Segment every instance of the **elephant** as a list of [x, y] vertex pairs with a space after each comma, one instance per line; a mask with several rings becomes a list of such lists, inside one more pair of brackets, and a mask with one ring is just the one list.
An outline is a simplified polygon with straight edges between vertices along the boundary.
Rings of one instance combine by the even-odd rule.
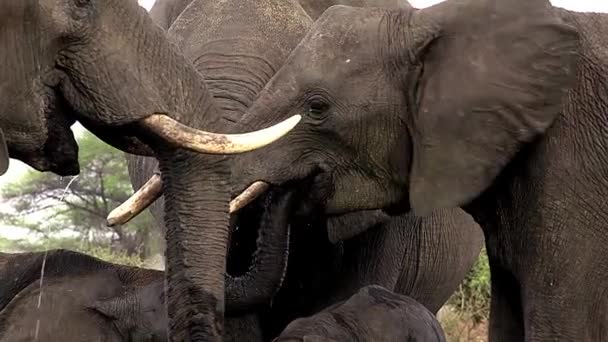
[[354, 237], [335, 240], [336, 235], [332, 234], [329, 222], [338, 223], [321, 217], [317, 223], [303, 222], [292, 227], [288, 267], [283, 283], [273, 300], [272, 310], [265, 315], [264, 335], [269, 339], [275, 337], [294, 319], [312, 315], [333, 304], [347, 299], [364, 286], [379, 285], [393, 292], [411, 297], [422, 304], [431, 312], [436, 314], [458, 287], [478, 256], [483, 243], [483, 234], [471, 217], [459, 209], [438, 210], [430, 218], [418, 218], [411, 215], [402, 215], [394, 218], [376, 217], [377, 223], [369, 221], [375, 216], [368, 213], [356, 213], [340, 216], [339, 232], [349, 230], [362, 231]]
[[[14, 341], [35, 340], [36, 332], [40, 341], [168, 341], [167, 330], [168, 321], [165, 298], [164, 271], [115, 264], [75, 251], [57, 249], [39, 252], [7, 254], [0, 254], [0, 341]], [[227, 319], [224, 341], [242, 341], [245, 335], [247, 341], [261, 341], [260, 332], [247, 325], [257, 322], [244, 320], [238, 321]], [[40, 275], [44, 266], [44, 276], [41, 284]], [[38, 309], [38, 300], [41, 295], [41, 301]]]
[[[301, 118], [297, 117], [261, 132], [234, 135], [214, 134], [200, 129], [212, 130], [222, 121], [214, 113], [218, 110], [202, 76], [168, 38], [166, 34], [134, 0], [91, 1], [87, 0], [33, 0], [28, 1], [3, 1], [0, 6], [0, 56], [5, 66], [0, 72], [0, 125], [3, 141], [0, 145], [3, 160], [0, 165], [6, 165], [9, 157], [19, 159], [40, 171], [49, 171], [62, 175], [73, 175], [79, 172], [77, 144], [69, 127], [77, 121], [106, 142], [126, 152], [159, 158], [163, 179], [163, 189], [167, 199], [166, 218], [168, 305], [171, 337], [176, 340], [211, 341], [222, 338], [224, 299], [224, 281], [229, 220], [228, 214], [231, 189], [225, 180], [231, 175], [225, 154], [246, 152], [275, 141], [294, 127]], [[206, 177], [200, 178], [189, 170], [205, 171]], [[192, 189], [198, 189], [194, 195], [185, 194]]]
[[331, 217], [358, 210], [382, 210], [392, 215], [407, 212], [423, 217], [441, 208], [461, 207], [472, 216], [484, 231], [491, 272], [491, 296], [490, 341], [602, 341], [607, 333], [608, 256], [605, 252], [608, 204], [602, 199], [607, 192], [608, 171], [604, 149], [608, 140], [602, 133], [608, 114], [606, 86], [608, 15], [572, 12], [551, 6], [548, 1], [448, 0], [428, 8], [392, 10], [335, 6], [325, 11], [237, 124], [250, 129], [299, 112], [303, 120], [282, 142], [233, 158], [233, 197], [256, 182], [265, 182], [268, 189], [291, 188], [299, 190], [299, 209], [313, 215], [320, 213]]
[[[167, 341], [167, 317], [164, 296], [164, 272], [109, 263], [82, 253], [59, 249], [40, 252], [9, 254], [0, 255], [0, 273], [2, 277], [0, 296], [0, 341], [88, 341]], [[44, 269], [44, 278], [40, 279], [42, 266]]]
[[[479, 226], [460, 209], [439, 210], [429, 219], [418, 219], [406, 213], [392, 218], [380, 210], [355, 212], [326, 220], [306, 217], [290, 220], [291, 232], [288, 267], [281, 287], [273, 298], [274, 288], [264, 284], [276, 284], [280, 280], [258, 279], [264, 281], [250, 289], [265, 294], [268, 304], [250, 311], [226, 312], [227, 325], [254, 319], [252, 315], [259, 316], [259, 328], [267, 339], [274, 337], [294, 318], [315, 313], [326, 306], [348, 298], [362, 286], [378, 284], [397, 292], [411, 296], [422, 303], [433, 312], [437, 312], [459, 285], [479, 254], [483, 244], [483, 237]], [[279, 9], [270, 1], [255, 1], [231, 0], [220, 2], [196, 0], [185, 4], [177, 0], [158, 0], [149, 14], [161, 27], [168, 27], [172, 38], [205, 78], [217, 104], [224, 110], [227, 126], [239, 120], [253, 102], [258, 93], [308, 31], [313, 22], [305, 16], [294, 1], [284, 1]], [[258, 217], [264, 212], [262, 200], [231, 217], [232, 228], [227, 271], [235, 275], [248, 269], [252, 253], [262, 253], [259, 239], [256, 247], [256, 230], [261, 228]], [[128, 156], [129, 175], [135, 189], [142, 187], [157, 170], [156, 161], [151, 158]], [[163, 222], [164, 200], [161, 196], [150, 208], [157, 222]], [[340, 262], [326, 263], [334, 255], [339, 255]], [[292, 18], [285, 24], [284, 14], [289, 14]], [[314, 264], [327, 264], [325, 268], [317, 268]], [[182, 13], [172, 20], [171, 13]], [[267, 272], [268, 276], [280, 274], [276, 272]], [[259, 61], [265, 61], [263, 68], [259, 66]], [[327, 0], [327, 8], [333, 3]]]
[[346, 301], [334, 305], [311, 317], [301, 318], [289, 324], [285, 330], [272, 342], [327, 342], [350, 341], [370, 342], [383, 341], [411, 341], [442, 342], [446, 341], [444, 332], [436, 318], [426, 307], [409, 297], [397, 294], [382, 287], [373, 285], [364, 287]]
[[[0, 285], [0, 341], [34, 340], [37, 335], [40, 340], [57, 341], [87, 341], [91, 340], [110, 341], [167, 341], [167, 319], [164, 300], [164, 272], [109, 263], [82, 253], [66, 250], [50, 250], [33, 253], [0, 254], [0, 274], [3, 281]], [[404, 313], [415, 312], [414, 317], [405, 321], [413, 323], [420, 319], [434, 321], [432, 314], [428, 309], [408, 297], [398, 295], [378, 286], [369, 286], [362, 289], [345, 303], [336, 304], [311, 318], [300, 319], [291, 323], [279, 338], [279, 342], [285, 334], [292, 335], [295, 327], [309, 331], [317, 326], [316, 321], [321, 320], [327, 311], [336, 311], [339, 316], [354, 304], [358, 320], [367, 319], [362, 311], [387, 306], [400, 309], [399, 316], [392, 318], [395, 313], [384, 312], [381, 321], [386, 323], [397, 318], [403, 325]], [[242, 341], [244, 336], [237, 325], [227, 323], [232, 329], [227, 330], [225, 340]], [[386, 339], [393, 330], [386, 330], [380, 336]], [[39, 282], [43, 266], [44, 272], [43, 283]], [[413, 325], [411, 329], [418, 329], [419, 325]], [[37, 304], [41, 295], [40, 308]], [[248, 341], [256, 340], [249, 336]]]
[[184, 10], [193, 0], [156, 0], [153, 6], [150, 10], [149, 15], [154, 21], [158, 25], [165, 30], [168, 30], [173, 22], [175, 21]]
[[313, 20], [317, 20], [327, 8], [336, 5], [345, 5], [355, 7], [375, 7], [393, 9], [409, 6], [409, 2], [406, 0], [326, 0], [322, 1], [312, 0], [299, 0], [300, 5], [302, 6]]

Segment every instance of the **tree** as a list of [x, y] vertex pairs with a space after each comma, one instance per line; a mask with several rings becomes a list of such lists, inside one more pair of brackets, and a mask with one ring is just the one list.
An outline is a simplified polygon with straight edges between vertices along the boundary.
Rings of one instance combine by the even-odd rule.
[[103, 246], [130, 256], [139, 254], [142, 258], [158, 249], [158, 243], [153, 239], [158, 237], [159, 232], [151, 216], [147, 211], [127, 225], [111, 227], [106, 227], [106, 218], [110, 211], [128, 198], [133, 192], [129, 179], [125, 159], [122, 152], [104, 143], [89, 132], [85, 132], [79, 139], [79, 159], [81, 166], [81, 173], [75, 177], [60, 177], [51, 173], [42, 173], [30, 171], [17, 181], [8, 185], [2, 192], [3, 198], [13, 205], [13, 213], [3, 213], [0, 219], [6, 225], [25, 227], [45, 241], [47, 246], [52, 242], [53, 248], [64, 247], [75, 249], [87, 249]]

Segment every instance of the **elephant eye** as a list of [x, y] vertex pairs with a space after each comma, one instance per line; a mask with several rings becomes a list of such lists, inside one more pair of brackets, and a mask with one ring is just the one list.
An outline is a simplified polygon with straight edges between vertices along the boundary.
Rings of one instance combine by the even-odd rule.
[[316, 118], [320, 118], [323, 114], [325, 114], [329, 108], [329, 104], [326, 102], [320, 99], [310, 99], [308, 105], [308, 111], [310, 115]]

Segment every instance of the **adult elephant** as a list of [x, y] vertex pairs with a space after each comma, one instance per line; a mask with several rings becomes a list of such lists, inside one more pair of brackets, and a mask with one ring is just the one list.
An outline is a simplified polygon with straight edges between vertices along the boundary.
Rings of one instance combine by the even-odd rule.
[[[412, 296], [436, 313], [457, 287], [478, 256], [483, 242], [481, 231], [472, 219], [460, 209], [439, 210], [429, 218], [422, 219], [406, 214], [391, 218], [380, 210], [356, 212], [327, 220], [306, 217], [290, 219], [292, 239], [289, 264], [284, 284], [272, 301], [272, 309], [262, 315], [262, 329], [267, 338], [275, 336], [291, 319], [312, 314], [338, 300], [344, 300], [354, 294], [362, 286], [379, 284], [397, 292]], [[193, 1], [188, 7], [178, 0], [159, 0], [150, 13], [156, 23], [168, 25], [171, 37], [204, 75], [217, 103], [226, 113], [226, 124], [230, 126], [241, 118], [266, 83], [305, 34], [313, 21], [303, 19], [301, 10], [295, 2], [285, 1], [279, 8], [273, 1]], [[237, 274], [247, 269], [252, 253], [261, 253], [264, 249], [255, 246], [257, 230], [263, 225], [259, 222], [260, 214], [269, 212], [264, 207], [264, 200], [260, 200], [232, 218], [233, 229], [228, 262], [228, 271]], [[129, 172], [135, 188], [141, 187], [156, 170], [156, 163], [152, 158], [128, 157]], [[266, 297], [268, 304], [279, 280], [270, 278], [277, 272], [267, 272], [249, 290], [259, 293], [258, 299]], [[157, 221], [162, 222], [164, 199], [160, 197], [150, 208]], [[243, 319], [242, 312], [227, 312], [230, 324]], [[338, 254], [340, 261], [335, 263], [326, 262]], [[176, 20], [171, 18], [171, 13], [181, 12]], [[167, 13], [154, 8], [172, 8]], [[180, 11], [173, 8], [181, 4], [185, 7]], [[258, 267], [278, 267], [257, 263]], [[264, 309], [260, 308], [252, 313], [262, 313]], [[394, 2], [393, 6], [398, 7], [400, 3]], [[317, 267], [318, 263], [328, 267]]]
[[[166, 29], [168, 37], [193, 64], [197, 71], [205, 77], [207, 87], [215, 99], [215, 104], [221, 112], [216, 115], [219, 122], [215, 129], [226, 132], [231, 130], [264, 86], [311, 27], [312, 21], [296, 1], [252, 0], [235, 0], [221, 1], [197, 0], [188, 2], [176, 1], [157, 1], [150, 12], [151, 18], [160, 26]], [[233, 217], [230, 235], [230, 255], [227, 260], [227, 273], [226, 288], [226, 321], [225, 340], [243, 341], [262, 341], [259, 312], [267, 307], [282, 281], [287, 249], [286, 241], [274, 237], [277, 229], [285, 232], [289, 226], [280, 220], [286, 216], [289, 203], [283, 202], [283, 207], [271, 206], [273, 201], [270, 195], [260, 208], [246, 210], [240, 218]], [[130, 177], [134, 187], [140, 187], [157, 169], [158, 162], [152, 158], [127, 156]], [[151, 208], [151, 212], [158, 223], [164, 221], [166, 192]], [[191, 169], [192, 177], [207, 178], [206, 174]]]
[[[4, 1], [0, 3], [0, 56], [5, 67], [0, 70], [0, 126], [3, 133], [1, 148], [4, 167], [8, 156], [19, 159], [40, 171], [51, 171], [61, 175], [78, 174], [77, 146], [69, 126], [77, 120], [102, 139], [125, 152], [157, 156], [163, 171], [165, 193], [169, 201], [166, 209], [169, 309], [172, 337], [178, 340], [215, 340], [221, 335], [224, 306], [224, 278], [228, 224], [227, 214], [230, 188], [225, 181], [230, 172], [223, 157], [201, 158], [198, 152], [211, 153], [234, 153], [253, 149], [274, 140], [292, 127], [294, 120], [271, 135], [217, 136], [195, 129], [203, 127], [211, 129], [221, 120], [215, 114], [217, 110], [202, 78], [191, 63], [167, 39], [164, 33], [135, 1], [32, 0], [28, 1]], [[207, 173], [207, 177], [193, 179], [193, 169]], [[190, 189], [196, 189], [195, 195], [187, 194]]]
[[491, 341], [602, 341], [607, 335], [608, 289], [607, 219], [608, 205], [603, 199], [608, 193], [608, 166], [603, 148], [608, 145], [608, 137], [601, 133], [607, 128], [606, 88], [608, 15], [575, 13], [551, 7], [547, 1], [449, 0], [429, 8], [392, 11], [335, 6], [325, 12], [259, 96], [242, 121], [243, 127], [255, 127], [298, 112], [306, 115], [301, 124], [280, 146], [272, 146], [236, 159], [233, 175], [240, 191], [255, 181], [265, 181], [272, 186], [297, 186], [310, 196], [300, 204], [322, 201], [322, 212], [337, 216], [347, 211], [383, 208], [390, 212], [412, 210], [421, 216], [441, 207], [463, 206], [484, 229], [492, 274]]

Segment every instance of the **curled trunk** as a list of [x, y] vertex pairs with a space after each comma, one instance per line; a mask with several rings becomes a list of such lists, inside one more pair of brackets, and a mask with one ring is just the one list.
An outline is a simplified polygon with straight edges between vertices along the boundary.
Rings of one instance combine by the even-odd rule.
[[290, 209], [291, 195], [280, 196], [275, 192], [266, 197], [264, 205], [265, 209], [262, 216], [260, 228], [258, 232], [257, 247], [253, 257], [253, 261], [248, 271], [243, 276], [237, 277], [227, 276], [225, 285], [226, 291], [226, 309], [230, 314], [248, 310], [252, 306], [266, 304], [280, 287], [285, 275], [288, 261], [290, 226], [288, 221]]

